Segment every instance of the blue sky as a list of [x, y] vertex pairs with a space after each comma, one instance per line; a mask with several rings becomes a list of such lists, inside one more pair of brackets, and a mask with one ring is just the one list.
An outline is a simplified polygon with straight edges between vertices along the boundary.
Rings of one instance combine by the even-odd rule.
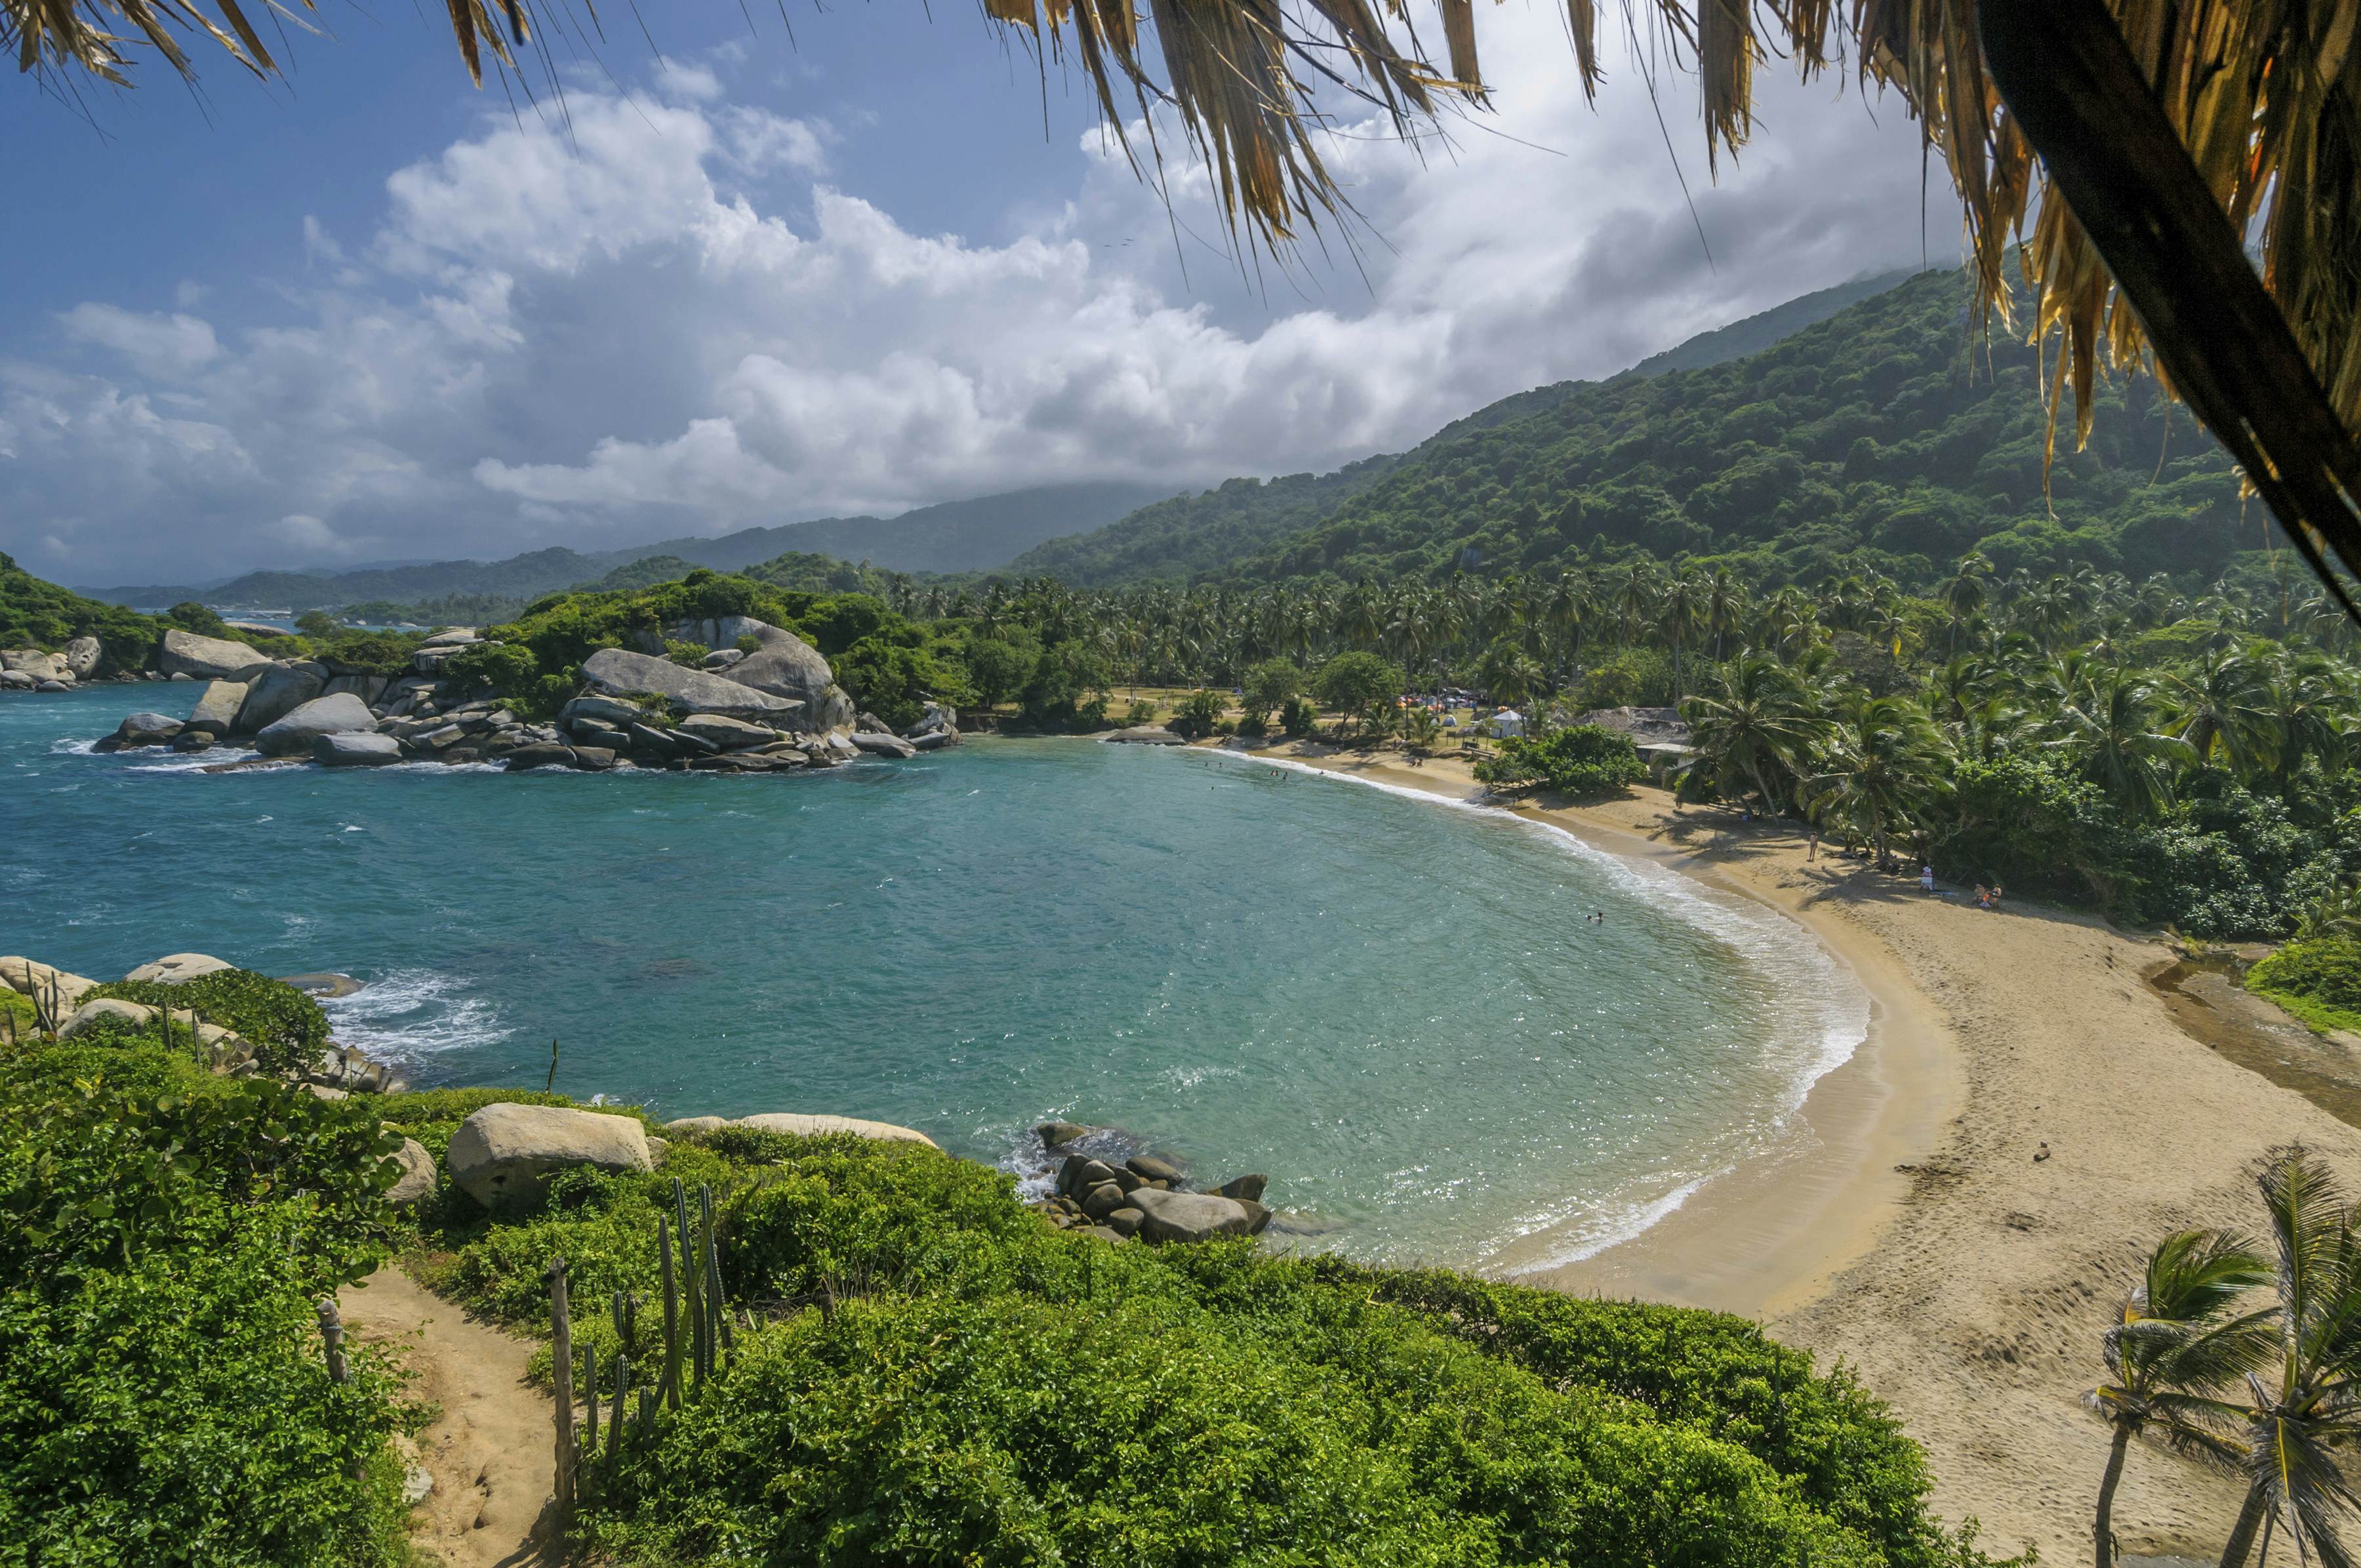
[[78, 583], [182, 580], [248, 568], [610, 545], [816, 516], [873, 512], [1069, 478], [1129, 477], [1185, 488], [1239, 473], [1300, 472], [1405, 445], [1488, 400], [1546, 381], [1608, 374], [1687, 335], [1865, 271], [1957, 257], [1957, 214], [1939, 188], [1921, 232], [1917, 133], [1892, 100], [1868, 106], [1845, 82], [1798, 86], [1764, 69], [1762, 128], [1737, 168], [1708, 185], [1686, 82], [1664, 104], [1713, 255], [1700, 247], [1646, 95], [1620, 60], [1596, 112], [1583, 104], [1556, 12], [1515, 0], [1485, 17], [1497, 108], [1418, 155], [1365, 126], [1327, 152], [1369, 223], [1357, 266], [1240, 269], [1206, 243], [1219, 233], [1202, 177], [1176, 166], [1170, 217], [1110, 150], [1077, 81], [1037, 67], [970, 8], [873, 5], [791, 10], [794, 46], [774, 6], [647, 7], [660, 60], [620, 11], [593, 60], [558, 46], [567, 113], [469, 88], [437, 16], [328, 6], [336, 37], [292, 38], [289, 81], [266, 85], [212, 58], [195, 94], [160, 72], [69, 105], [19, 82], [0, 106], [12, 159], [9, 209], [39, 243], [10, 247], [13, 310], [0, 330], [0, 546], [42, 574]]

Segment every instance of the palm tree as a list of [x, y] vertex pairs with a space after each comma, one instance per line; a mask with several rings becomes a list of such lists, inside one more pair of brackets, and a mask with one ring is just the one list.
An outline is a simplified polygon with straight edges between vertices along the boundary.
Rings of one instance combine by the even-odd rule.
[[1708, 768], [1728, 788], [1741, 777], [1752, 783], [1767, 811], [1779, 812], [1785, 804], [1769, 783], [1772, 770], [1800, 774], [1828, 729], [1795, 676], [1775, 660], [1750, 649], [1719, 672], [1716, 692], [1693, 696], [1683, 706], [1696, 751], [1687, 766]]
[[2270, 1277], [2268, 1265], [2243, 1239], [2207, 1230], [2186, 1230], [2167, 1238], [2150, 1255], [2140, 1285], [2126, 1298], [2102, 1343], [2109, 1377], [2086, 1397], [2113, 1426], [2110, 1453], [2098, 1493], [2094, 1526], [2097, 1568], [2112, 1568], [2114, 1559], [2111, 1513], [2130, 1440], [2156, 1427], [2172, 1445], [2219, 1460], [2235, 1461], [2235, 1451], [2220, 1433], [2219, 1403], [2209, 1395], [2234, 1384], [2264, 1364], [2275, 1344], [2269, 1308], [2232, 1314], [2240, 1299]]
[[1947, 612], [1949, 639], [1948, 652], [1957, 654], [1959, 635], [1982, 613], [1987, 598], [1987, 587], [1992, 569], [1990, 560], [1979, 552], [1971, 551], [1961, 559], [1952, 577], [1944, 583], [1938, 595]]
[[2317, 1157], [2298, 1146], [2275, 1156], [2259, 1178], [2276, 1256], [2272, 1279], [2278, 1298], [2268, 1365], [2246, 1378], [2248, 1401], [2221, 1408], [2236, 1424], [2250, 1490], [2221, 1560], [2221, 1568], [2241, 1568], [2258, 1531], [2282, 1528], [2294, 1536], [2299, 1553], [2316, 1554], [2326, 1568], [2349, 1568], [2352, 1561], [2338, 1535], [2339, 1516], [2361, 1513], [2360, 1501], [2342, 1467], [2361, 1442], [2361, 1245], [2339, 1186]]
[[2197, 763], [2208, 762], [2218, 752], [2224, 764], [2241, 781], [2253, 776], [2276, 761], [2279, 740], [2269, 709], [2271, 672], [2264, 662], [2241, 652], [2218, 652], [2207, 657], [2193, 674], [2174, 677], [2171, 684], [2182, 727], [2180, 738], [2190, 746]]
[[1881, 870], [1891, 866], [1890, 842], [1894, 836], [1919, 820], [1940, 790], [1938, 773], [1946, 752], [1939, 734], [1918, 704], [1900, 695], [1874, 697], [1857, 693], [1847, 704], [1835, 727], [1819, 772], [1806, 783], [1807, 808], [1816, 819], [1827, 814], [1854, 824], [1871, 839]]
[[2132, 816], [2148, 819], [2159, 815], [2172, 799], [2174, 770], [2193, 761], [2193, 750], [2184, 740], [2158, 729], [2156, 685], [2146, 676], [2116, 664], [2074, 672], [2050, 724], [2050, 744], [2073, 755], [2081, 776], [2098, 784]]

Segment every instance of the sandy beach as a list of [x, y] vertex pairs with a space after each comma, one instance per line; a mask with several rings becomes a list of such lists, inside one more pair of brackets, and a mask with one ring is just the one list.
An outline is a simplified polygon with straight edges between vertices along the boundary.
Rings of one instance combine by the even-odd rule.
[[[1608, 850], [1652, 858], [1790, 913], [1857, 973], [1874, 999], [1871, 1036], [1851, 1060], [1816, 1085], [1792, 1138], [1765, 1159], [1708, 1186], [1657, 1227], [1576, 1266], [1523, 1277], [1572, 1290], [1680, 1301], [1755, 1316], [1779, 1339], [1853, 1367], [1928, 1450], [1940, 1514], [1982, 1521], [1984, 1549], [2004, 1554], [2034, 1544], [2048, 1562], [2089, 1560], [2091, 1518], [2107, 1434], [2081, 1399], [2101, 1372], [2097, 1343], [2147, 1250], [2166, 1233], [2192, 1223], [2257, 1228], [2251, 1173], [2268, 1149], [2299, 1141], [2323, 1152], [2348, 1178], [2361, 1176], [2361, 1131], [2185, 1031], [2171, 1011], [2207, 1005], [2148, 983], [2176, 955], [2093, 917], [2016, 902], [1996, 915], [1828, 853], [1809, 861], [1801, 832], [1675, 804], [1664, 791], [1643, 788], [1601, 805], [1519, 811], [1563, 826]], [[2122, 1550], [2129, 1555], [2217, 1554], [2241, 1496], [2236, 1484], [2149, 1445], [2128, 1464], [2114, 1516]], [[1276, 755], [1459, 799], [1478, 788], [1464, 762], [1288, 748]]]

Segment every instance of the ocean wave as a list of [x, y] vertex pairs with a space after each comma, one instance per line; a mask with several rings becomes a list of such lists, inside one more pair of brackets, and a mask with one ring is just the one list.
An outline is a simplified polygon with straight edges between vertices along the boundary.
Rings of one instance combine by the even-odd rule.
[[500, 1044], [515, 1032], [502, 1022], [496, 1003], [469, 992], [472, 980], [420, 968], [391, 970], [349, 996], [322, 1000], [338, 1043], [359, 1048], [372, 1058], [402, 1065], [444, 1053]]

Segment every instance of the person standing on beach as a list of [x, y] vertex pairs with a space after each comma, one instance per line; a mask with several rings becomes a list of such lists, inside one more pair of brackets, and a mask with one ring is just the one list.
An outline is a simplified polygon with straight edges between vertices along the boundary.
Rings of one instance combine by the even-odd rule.
[[1923, 863], [1919, 880], [1922, 890], [1931, 895], [1937, 891], [1935, 874], [1930, 864]]
[[1818, 837], [1816, 825], [1807, 830], [1807, 861], [1816, 861]]

